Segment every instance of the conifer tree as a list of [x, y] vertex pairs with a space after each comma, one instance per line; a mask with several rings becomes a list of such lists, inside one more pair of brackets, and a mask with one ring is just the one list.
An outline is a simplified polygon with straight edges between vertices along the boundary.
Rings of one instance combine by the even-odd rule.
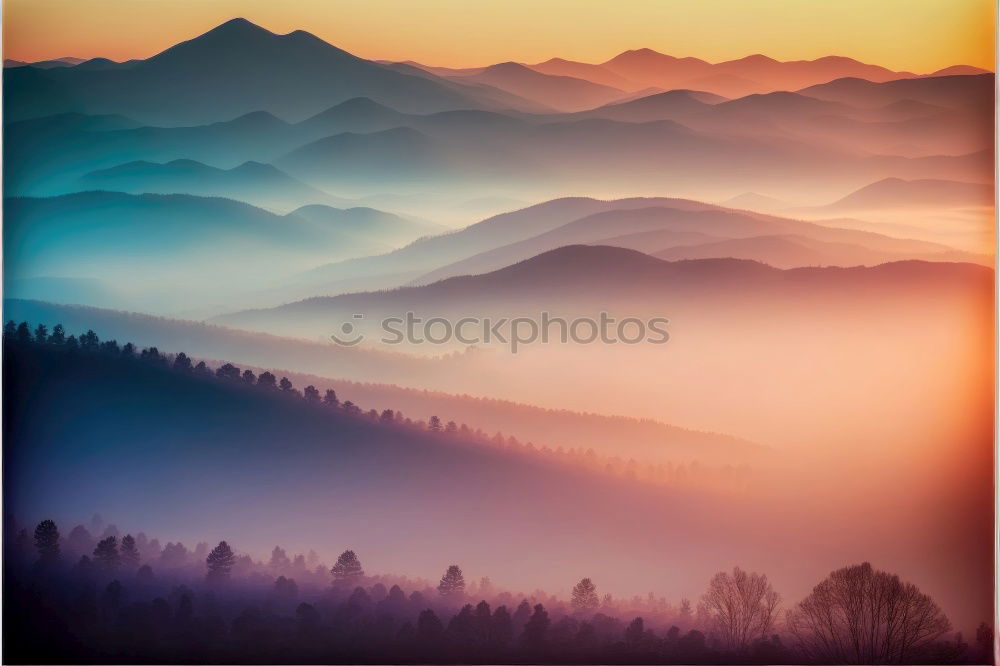
[[437, 589], [442, 596], [449, 597], [459, 597], [464, 594], [465, 584], [464, 578], [461, 569], [456, 565], [450, 565], [446, 571], [439, 584]]

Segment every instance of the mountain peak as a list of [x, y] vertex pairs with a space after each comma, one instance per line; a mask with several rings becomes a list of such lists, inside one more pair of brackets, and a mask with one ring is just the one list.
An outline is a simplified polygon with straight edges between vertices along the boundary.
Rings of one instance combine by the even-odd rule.
[[255, 33], [263, 33], [275, 34], [243, 17], [237, 17], [224, 22], [203, 34], [208, 34], [225, 32], [236, 33], [242, 32]]

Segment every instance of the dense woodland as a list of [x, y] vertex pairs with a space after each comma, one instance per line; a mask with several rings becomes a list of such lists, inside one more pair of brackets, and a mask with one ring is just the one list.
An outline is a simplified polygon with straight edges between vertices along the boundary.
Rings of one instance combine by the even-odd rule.
[[[991, 663], [993, 631], [985, 621], [973, 637], [958, 635], [936, 603], [915, 586], [863, 562], [834, 571], [803, 600], [784, 600], [765, 575], [736, 568], [710, 578], [700, 599], [670, 599], [652, 592], [643, 597], [617, 598], [600, 590], [600, 571], [579, 581], [552, 580], [555, 589], [573, 588], [567, 599], [540, 590], [514, 592], [488, 580], [466, 581], [460, 565], [443, 562], [440, 582], [366, 572], [363, 553], [346, 550], [331, 564], [313, 552], [293, 554], [276, 545], [267, 560], [257, 560], [238, 549], [239, 534], [215, 545], [165, 542], [142, 533], [124, 534], [95, 515], [88, 528], [78, 524], [64, 533], [52, 519], [25, 526], [9, 515], [5, 520], [5, 608], [11, 621], [4, 627], [9, 661], [43, 663], [213, 662], [230, 663]], [[338, 418], [374, 419], [378, 427], [431, 430], [443, 437], [470, 437], [470, 431], [435, 417], [427, 423], [409, 421], [390, 410], [372, 414], [329, 391], [321, 395], [312, 385], [299, 392], [288, 380], [263, 371], [259, 376], [226, 363], [213, 370], [181, 353], [172, 356], [100, 339], [91, 331], [75, 337], [62, 329], [9, 322], [4, 329], [6, 354], [22, 354], [32, 348], [99, 359], [104, 354], [203, 378], [209, 382], [227, 382], [338, 412]]]
[[693, 460], [686, 462], [641, 462], [633, 458], [601, 455], [592, 448], [536, 446], [533, 442], [520, 442], [515, 436], [505, 436], [499, 431], [490, 435], [481, 429], [433, 415], [427, 420], [414, 420], [395, 409], [365, 409], [349, 399], [342, 400], [333, 388], [320, 392], [312, 383], [299, 391], [287, 376], [278, 377], [267, 370], [258, 374], [225, 362], [213, 368], [203, 360], [197, 361], [183, 352], [172, 354], [160, 352], [157, 347], [139, 348], [131, 342], [121, 345], [115, 340], [101, 340], [92, 329], [78, 335], [67, 334], [62, 324], [54, 326], [51, 331], [43, 323], [33, 327], [27, 322], [8, 321], [4, 328], [4, 340], [23, 345], [44, 345], [50, 352], [102, 354], [142, 362], [206, 380], [221, 380], [229, 384], [272, 394], [276, 397], [303, 402], [325, 410], [335, 410], [339, 414], [377, 422], [387, 426], [428, 431], [453, 440], [501, 449], [516, 455], [524, 455], [554, 463], [570, 465], [591, 471], [662, 486], [707, 488], [729, 491], [738, 490], [751, 479], [751, 469], [746, 465], [712, 465]]
[[202, 542], [190, 550], [181, 543], [162, 543], [143, 534], [124, 534], [95, 515], [89, 528], [79, 524], [63, 536], [55, 522], [46, 519], [31, 529], [8, 519], [5, 640], [10, 661], [36, 663], [93, 662], [322, 663], [991, 663], [993, 631], [984, 621], [972, 642], [955, 633], [935, 602], [912, 585], [865, 563], [834, 571], [803, 601], [786, 609], [765, 575], [735, 569], [714, 575], [700, 600], [681, 599], [677, 604], [655, 596], [615, 599], [586, 577], [575, 584], [568, 600], [537, 590], [529, 594], [505, 592], [487, 578], [467, 583], [459, 565], [445, 565], [438, 584], [366, 572], [359, 554], [345, 550], [330, 567], [314, 553], [291, 555], [276, 545], [267, 561], [256, 561], [222, 541], [213, 548]]

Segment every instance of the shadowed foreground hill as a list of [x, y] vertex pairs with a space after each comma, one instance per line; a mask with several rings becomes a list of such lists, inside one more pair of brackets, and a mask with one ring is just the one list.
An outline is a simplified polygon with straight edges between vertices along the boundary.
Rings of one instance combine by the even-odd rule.
[[[372, 568], [433, 575], [440, 562], [460, 558], [473, 568], [531, 589], [569, 558], [586, 570], [629, 553], [633, 566], [607, 575], [609, 585], [638, 590], [646, 576], [663, 577], [659, 554], [669, 549], [677, 571], [700, 581], [712, 574], [702, 549], [725, 553], [723, 542], [739, 543], [759, 528], [734, 520], [741, 510], [722, 497], [665, 489], [648, 489], [627, 481], [578, 471], [395, 424], [378, 423], [265, 390], [179, 372], [151, 362], [123, 356], [40, 345], [8, 344], [4, 369], [6, 462], [13, 471], [5, 490], [9, 510], [32, 521], [38, 515], [67, 516], [82, 507], [113, 507], [122, 524], [142, 524], [159, 533], [181, 530], [192, 535], [213, 534], [223, 525], [250, 551], [264, 551], [277, 542], [295, 542], [307, 530], [316, 546], [335, 553], [345, 541], [374, 554]], [[545, 544], [541, 549], [524, 549], [523, 543]], [[683, 511], [662, 511], [656, 507], [685, 507]], [[558, 539], [549, 538], [555, 525], [562, 532]]]

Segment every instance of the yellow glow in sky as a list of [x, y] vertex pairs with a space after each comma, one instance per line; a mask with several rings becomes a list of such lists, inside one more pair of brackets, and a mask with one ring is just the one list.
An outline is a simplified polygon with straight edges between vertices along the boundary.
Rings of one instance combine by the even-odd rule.
[[624, 50], [644, 47], [678, 56], [695, 56], [714, 62], [760, 53], [782, 60], [842, 55], [900, 70], [924, 73], [959, 63], [994, 69], [994, 2], [990, 0], [296, 0], [281, 3], [271, 0], [4, 0], [4, 57], [32, 61], [63, 56], [108, 57], [117, 60], [148, 57], [179, 41], [189, 39], [232, 17], [242, 16], [280, 34], [301, 28], [357, 55], [370, 59], [413, 60], [435, 65], [472, 66], [511, 60], [534, 63], [554, 56], [599, 63]]

